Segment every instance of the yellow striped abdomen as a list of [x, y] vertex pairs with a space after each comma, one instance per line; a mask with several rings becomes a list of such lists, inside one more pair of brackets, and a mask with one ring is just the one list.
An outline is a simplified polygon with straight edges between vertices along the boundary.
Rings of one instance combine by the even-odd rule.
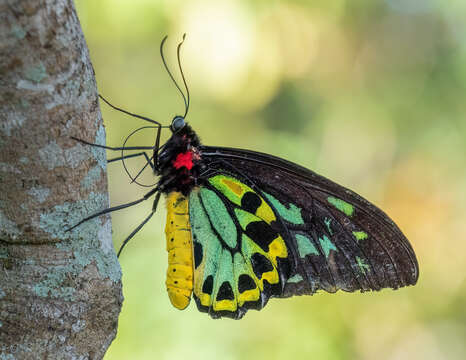
[[188, 198], [181, 193], [177, 192], [172, 192], [168, 194], [166, 201], [167, 211], [167, 220], [165, 229], [168, 255], [168, 264], [166, 284], [169, 297], [173, 306], [181, 310], [186, 308], [190, 302], [193, 286], [193, 255], [191, 233], [189, 218], [189, 213]]

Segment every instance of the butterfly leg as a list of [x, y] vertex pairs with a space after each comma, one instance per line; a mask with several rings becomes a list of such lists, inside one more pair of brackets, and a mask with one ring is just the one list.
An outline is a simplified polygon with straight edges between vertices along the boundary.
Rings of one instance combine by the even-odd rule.
[[127, 147], [112, 147], [93, 143], [71, 136], [70, 138], [74, 140], [84, 144], [87, 145], [101, 148], [114, 151], [131, 150], [153, 150], [155, 146], [147, 146]]
[[146, 163], [143, 167], [134, 178], [132, 176], [131, 179], [131, 183], [134, 183], [140, 175], [147, 167], [148, 165], [153, 169], [151, 170], [155, 170], [154, 164], [152, 162], [153, 158], [154, 159], [153, 155], [150, 159], [148, 156], [145, 152], [141, 152], [141, 153], [126, 155], [110, 159], [107, 160], [107, 163], [124, 160], [124, 159], [133, 158], [143, 155], [146, 159]]
[[160, 125], [157, 130], [156, 143], [155, 142], [154, 154], [153, 158], [155, 157], [154, 161], [155, 167], [158, 167], [159, 158], [158, 153], [159, 155], [160, 145], [160, 141], [161, 131], [162, 127]]
[[147, 193], [141, 198], [135, 201], [128, 203], [108, 208], [87, 217], [82, 220], [75, 225], [65, 230], [65, 232], [69, 232], [83, 223], [87, 221], [102, 215], [115, 211], [130, 207], [150, 198], [153, 194], [159, 191], [159, 187], [156, 187]]
[[129, 241], [150, 219], [155, 213], [157, 208], [158, 203], [162, 192], [158, 192], [154, 200], [154, 202], [152, 210], [150, 214], [145, 218], [143, 222], [139, 224], [123, 242], [118, 252], [117, 257], [119, 257], [123, 249]]
[[148, 164], [145, 166], [150, 165], [152, 169], [154, 167], [146, 152], [141, 152], [139, 153], [126, 155], [113, 158], [107, 160], [107, 163], [118, 161], [126, 159], [133, 158], [141, 156], [144, 156]]

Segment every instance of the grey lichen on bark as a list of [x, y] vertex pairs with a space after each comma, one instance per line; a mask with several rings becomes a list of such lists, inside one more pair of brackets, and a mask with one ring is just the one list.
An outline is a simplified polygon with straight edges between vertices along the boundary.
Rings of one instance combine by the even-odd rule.
[[116, 334], [117, 322], [122, 302], [121, 271], [112, 245], [110, 217], [105, 216], [89, 221], [70, 233], [64, 230], [87, 215], [107, 207], [108, 201], [105, 151], [74, 142], [69, 136], [75, 136], [101, 144], [105, 144], [105, 133], [99, 108], [94, 72], [72, 0], [0, 0], [0, 359], [101, 359]]

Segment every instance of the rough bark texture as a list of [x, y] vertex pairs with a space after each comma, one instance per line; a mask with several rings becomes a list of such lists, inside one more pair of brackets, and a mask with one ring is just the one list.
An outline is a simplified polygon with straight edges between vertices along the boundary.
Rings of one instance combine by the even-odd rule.
[[116, 334], [117, 322], [122, 302], [121, 273], [111, 242], [111, 223], [109, 217], [103, 217], [86, 223], [72, 232], [63, 231], [89, 214], [108, 206], [105, 151], [78, 144], [70, 139], [70, 135], [105, 144], [105, 133], [99, 108], [93, 69], [72, 0], [0, 0], [0, 359], [101, 359]]

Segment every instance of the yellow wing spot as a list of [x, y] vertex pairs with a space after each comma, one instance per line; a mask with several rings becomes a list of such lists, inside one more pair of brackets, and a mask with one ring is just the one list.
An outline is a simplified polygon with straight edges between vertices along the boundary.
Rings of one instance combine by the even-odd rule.
[[204, 281], [205, 262], [205, 258], [203, 258], [201, 264], [195, 269], [194, 274], [194, 292], [199, 299], [201, 304], [202, 305], [208, 307], [211, 305], [211, 297], [210, 295], [203, 292], [202, 293], [202, 288]]
[[262, 250], [256, 251], [266, 257], [273, 265], [273, 270], [266, 272], [262, 274], [261, 279], [258, 279], [254, 273], [254, 277], [259, 286], [260, 290], [263, 291], [264, 287], [263, 281], [266, 280], [271, 284], [275, 284], [279, 283], [279, 274], [277, 268], [278, 268], [277, 257], [287, 258], [288, 254], [287, 250], [283, 237], [279, 236], [270, 243], [268, 252], [263, 252]]
[[274, 267], [274, 269], [268, 272], [263, 273], [261, 279], [257, 278], [257, 277], [253, 272], [252, 274], [253, 278], [258, 285], [260, 292], [263, 292], [264, 288], [264, 280], [266, 280], [271, 284], [275, 284], [279, 283], [279, 276], [278, 272]]
[[255, 289], [247, 290], [242, 293], [239, 294], [238, 299], [239, 306], [243, 306], [245, 302], [250, 301], [257, 301], [260, 297], [260, 293], [259, 288], [256, 287]]
[[265, 221], [269, 224], [276, 219], [275, 215], [272, 210], [270, 206], [265, 202], [263, 198], [258, 195], [253, 189], [245, 184], [234, 178], [223, 175], [219, 175], [212, 177], [209, 181], [219, 190], [231, 201], [240, 207], [242, 197], [248, 192], [255, 193], [261, 200], [261, 204], [257, 210], [255, 215]]
[[273, 270], [268, 272], [263, 273], [261, 280], [260, 280], [262, 284], [262, 289], [264, 280], [266, 280], [271, 284], [275, 284], [279, 283], [279, 277], [278, 273], [276, 269]]
[[269, 205], [261, 198], [262, 202], [258, 209], [257, 210], [255, 215], [259, 218], [265, 221], [266, 223], [271, 224], [271, 222], [276, 220], [275, 214], [273, 212]]
[[213, 305], [214, 312], [215, 311], [232, 311], [232, 312], [237, 310], [237, 304], [235, 300], [222, 300], [218, 301], [215, 301]]
[[269, 250], [267, 254], [269, 259], [271, 259], [275, 267], [277, 267], [278, 266], [276, 257], [285, 258], [289, 255], [288, 254], [286, 244], [281, 236], [279, 236], [273, 240], [269, 245]]
[[197, 295], [200, 301], [201, 305], [208, 307], [211, 305], [211, 296], [209, 294], [201, 293], [199, 294], [195, 294]]
[[232, 179], [226, 178], [224, 178], [221, 180], [223, 184], [224, 184], [233, 192], [237, 195], [240, 196], [242, 196], [245, 191], [245, 189], [237, 182]]

